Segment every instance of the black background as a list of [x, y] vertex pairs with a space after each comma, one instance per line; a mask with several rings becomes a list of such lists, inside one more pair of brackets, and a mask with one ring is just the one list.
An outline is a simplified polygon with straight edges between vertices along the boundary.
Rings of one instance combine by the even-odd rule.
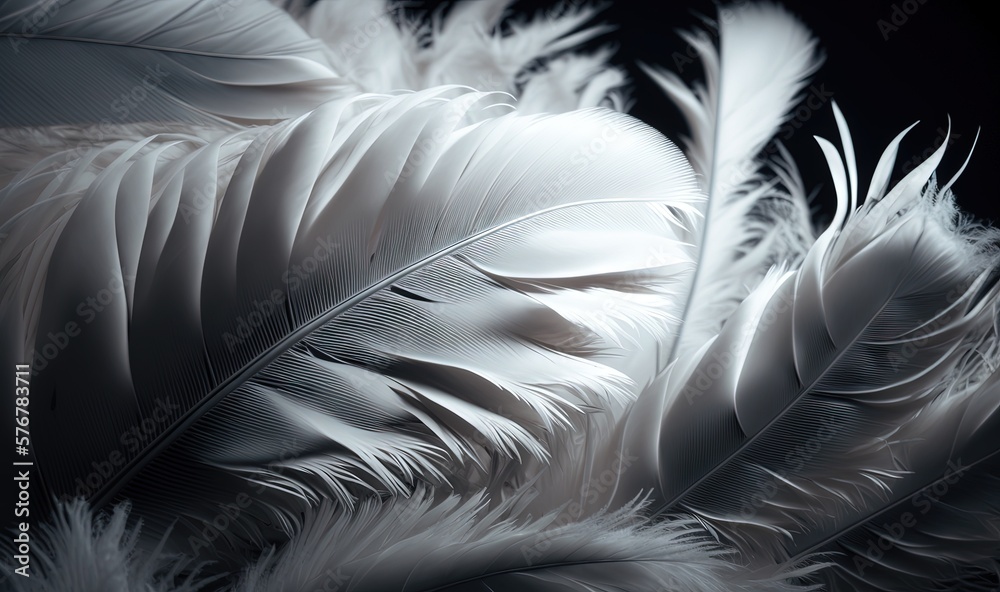
[[[998, 91], [994, 62], [999, 37], [990, 30], [997, 24], [986, 8], [990, 4], [939, 0], [824, 2], [791, 0], [781, 3], [813, 31], [826, 58], [812, 84], [823, 85], [844, 112], [854, 138], [862, 194], [884, 148], [896, 134], [915, 121], [921, 120], [902, 143], [893, 179], [901, 178], [903, 168], [942, 140], [951, 114], [952, 126], [951, 144], [938, 173], [945, 182], [961, 165], [973, 144], [978, 127], [982, 132], [968, 168], [953, 188], [963, 209], [986, 221], [1000, 222], [1000, 207], [994, 190], [1000, 149], [1000, 123], [997, 116]], [[699, 26], [699, 14], [715, 18], [718, 4], [710, 1], [642, 2], [620, 0], [608, 3], [595, 21], [617, 25], [617, 29], [587, 45], [587, 50], [609, 44], [617, 48], [613, 62], [629, 70], [634, 105], [629, 112], [678, 142], [687, 129], [679, 113], [651, 80], [636, 67], [637, 60], [674, 69], [675, 54], [685, 57], [688, 47], [675, 31]], [[830, 103], [812, 115], [785, 143], [795, 158], [808, 189], [817, 192], [813, 202], [820, 219], [829, 218], [834, 199], [825, 161], [812, 135], [820, 135], [840, 145]], [[528, 16], [559, 4], [551, 1], [523, 0], [511, 5], [515, 13]], [[688, 81], [702, 77], [697, 62], [680, 73]], [[880, 31], [879, 20], [892, 25], [894, 13], [899, 30]], [[443, 2], [424, 2], [426, 8]]]

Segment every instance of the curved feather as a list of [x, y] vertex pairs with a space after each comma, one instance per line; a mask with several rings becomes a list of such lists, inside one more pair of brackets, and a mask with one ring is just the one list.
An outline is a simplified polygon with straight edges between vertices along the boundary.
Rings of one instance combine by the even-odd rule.
[[721, 9], [725, 14], [718, 24], [719, 48], [705, 31], [681, 34], [697, 52], [704, 67], [706, 82], [690, 88], [675, 74], [659, 68], [642, 67], [664, 91], [686, 118], [691, 135], [686, 152], [708, 196], [701, 214], [704, 219], [690, 238], [698, 265], [691, 281], [682, 329], [664, 353], [668, 362], [700, 347], [713, 336], [771, 265], [800, 258], [812, 240], [801, 192], [785, 193], [775, 190], [776, 181], [763, 174], [761, 153], [795, 104], [807, 78], [820, 66], [815, 41], [807, 29], [785, 10], [770, 3], [746, 4]]
[[111, 127], [138, 122], [196, 123], [235, 128], [232, 122], [267, 122], [300, 115], [331, 99], [357, 94], [357, 89], [334, 71], [325, 45], [309, 37], [286, 13], [266, 2], [206, 2], [199, 0], [166, 3], [153, 1], [103, 0], [96, 2], [53, 2], [42, 0], [18, 0], [5, 3], [0, 11], [0, 75], [8, 84], [0, 103], [0, 127], [96, 124], [101, 138], [112, 135]]
[[[3, 66], [22, 79], [30, 67], [52, 67], [53, 46], [79, 45], [72, 77], [114, 92], [138, 81], [137, 63], [167, 64], [172, 70], [124, 115], [99, 92], [63, 112], [21, 105], [12, 117], [54, 126], [3, 132], [0, 204], [0, 358], [15, 364], [32, 357], [37, 460], [45, 496], [132, 499], [147, 529], [126, 531], [121, 505], [107, 527], [92, 524], [78, 504], [65, 512], [31, 589], [89, 584], [84, 570], [123, 586], [196, 588], [198, 570], [163, 555], [181, 550], [214, 562], [213, 573], [231, 575], [264, 552], [239, 587], [242, 592], [333, 584], [355, 590], [576, 589], [794, 589], [788, 578], [808, 578], [840, 590], [993, 589], [996, 584], [997, 372], [997, 234], [959, 220], [947, 183], [938, 190], [932, 177], [944, 148], [886, 193], [900, 134], [881, 158], [860, 212], [853, 148], [843, 115], [833, 106], [845, 152], [820, 139], [840, 201], [836, 220], [813, 247], [801, 182], [786, 150], [766, 164], [757, 158], [816, 64], [814, 42], [796, 21], [772, 5], [738, 7], [722, 22], [719, 51], [703, 36], [687, 36], [706, 62], [708, 88], [691, 90], [670, 74], [649, 71], [688, 116], [694, 138], [688, 150], [710, 199], [704, 202], [686, 164], [668, 142], [629, 119], [599, 111], [530, 117], [526, 113], [619, 102], [620, 72], [605, 65], [610, 53], [561, 55], [605, 28], [579, 28], [594, 12], [577, 8], [529, 23], [501, 22], [505, 1], [460, 4], [426, 22], [384, 19], [389, 4], [324, 1], [294, 12], [325, 49], [279, 13], [254, 3], [219, 30], [205, 16], [230, 4], [182, 3], [187, 11], [111, 1], [95, 14], [52, 13], [42, 35], [17, 29], [39, 4], [7, 4], [6, 31], [14, 49], [40, 43], [30, 60]], [[521, 95], [518, 113], [493, 95], [446, 88], [404, 95], [339, 97], [356, 89], [416, 88], [456, 81]], [[650, 524], [640, 498], [652, 483], [654, 509], [689, 513]], [[266, 44], [234, 32], [278, 31]], [[343, 44], [347, 30], [366, 34], [364, 46]], [[708, 535], [728, 540], [743, 557], [709, 542]], [[131, 556], [138, 537], [153, 557]], [[876, 559], [865, 544], [890, 544]], [[929, 509], [908, 525], [918, 501]], [[288, 93], [292, 109], [272, 106]]]
[[[960, 378], [970, 360], [984, 355], [995, 368], [996, 345], [993, 330], [999, 293], [994, 277], [997, 234], [958, 219], [950, 192], [939, 193], [929, 180], [944, 150], [940, 149], [884, 196], [877, 193], [859, 212], [847, 216], [856, 191], [831, 143], [819, 140], [831, 164], [840, 208], [832, 226], [816, 242], [799, 271], [773, 274], [743, 304], [716, 339], [672, 370], [660, 391], [644, 392], [630, 421], [630, 443], [658, 433], [654, 456], [658, 472], [660, 507], [688, 510], [702, 517], [749, 553], [763, 548], [780, 561], [816, 550], [844, 529], [863, 523], [911, 492], [914, 483], [933, 482], [941, 473], [951, 451], [959, 456], [968, 442], [986, 435], [990, 423], [958, 429], [965, 406], [995, 405], [993, 395]], [[662, 411], [662, 422], [655, 428], [643, 420], [654, 410]], [[845, 146], [851, 141], [838, 111]]]
[[517, 96], [520, 113], [562, 112], [602, 105], [624, 111], [620, 88], [626, 80], [623, 70], [607, 65], [612, 52], [608, 48], [586, 56], [569, 51], [611, 30], [607, 25], [584, 26], [600, 10], [592, 6], [567, 4], [547, 11], [531, 20], [508, 18], [509, 0], [491, 0], [455, 3], [430, 15], [403, 11], [404, 5], [378, 0], [355, 2], [322, 0], [307, 7], [293, 7], [291, 11], [309, 34], [328, 43], [336, 69], [367, 92], [387, 92], [399, 89], [424, 89], [443, 84], [463, 84], [482, 91], [501, 91]]
[[[661, 311], [678, 298], [669, 289], [686, 261], [649, 268], [641, 258], [611, 257], [608, 249], [630, 249], [644, 239], [666, 250], [673, 247], [665, 235], [677, 223], [662, 205], [594, 204], [543, 215], [505, 229], [407, 276], [315, 331], [243, 385], [192, 428], [152, 471], [165, 477], [158, 486], [138, 485], [124, 492], [145, 514], [182, 515], [212, 517], [213, 486], [202, 486], [219, 467], [246, 475], [270, 489], [269, 505], [295, 504], [277, 494], [281, 490], [312, 504], [331, 494], [350, 508], [365, 488], [406, 495], [417, 477], [474, 491], [464, 480], [486, 480], [504, 464], [546, 459], [559, 440], [570, 436], [581, 415], [619, 412], [634, 396], [629, 375], [608, 366], [602, 356], [618, 355], [638, 367], [642, 343], [671, 334], [677, 325]], [[614, 301], [628, 299], [634, 289], [649, 300], [649, 314], [635, 306], [629, 319], [639, 326], [608, 327], [601, 319], [567, 315], [564, 311], [581, 299]], [[595, 240], [599, 224], [608, 232], [613, 226], [633, 240], [617, 248]], [[570, 262], [556, 257], [570, 246], [575, 258]], [[159, 492], [154, 509], [145, 507], [150, 492]], [[199, 492], [191, 499], [179, 493], [186, 489]], [[572, 239], [591, 239], [591, 245], [572, 243]]]
[[565, 509], [531, 519], [522, 515], [512, 501], [486, 512], [484, 500], [476, 496], [466, 501], [451, 497], [435, 505], [425, 494], [407, 500], [395, 499], [386, 503], [370, 502], [350, 516], [324, 505], [307, 518], [306, 525], [279, 554], [268, 554], [247, 573], [239, 592], [263, 592], [273, 590], [306, 589], [315, 582], [336, 580], [341, 589], [357, 591], [370, 590], [440, 591], [521, 589], [543, 591], [586, 590], [793, 590], [802, 588], [785, 583], [784, 579], [797, 573], [753, 574], [734, 570], [722, 560], [726, 551], [712, 543], [693, 521], [676, 520], [650, 524], [640, 515], [641, 505], [631, 504], [616, 512], [599, 514], [581, 521], [565, 521]]
[[[324, 331], [327, 323], [355, 309], [355, 323], [364, 323], [362, 308], [378, 298], [408, 321], [427, 313], [427, 336], [434, 339], [435, 312], [407, 304], [408, 298], [379, 290], [514, 223], [571, 206], [619, 202], [663, 202], [682, 212], [701, 198], [683, 157], [659, 135], [623, 116], [597, 111], [558, 116], [503, 115], [466, 126], [466, 112], [499, 107], [494, 96], [442, 89], [388, 98], [372, 96], [329, 103], [307, 115], [273, 127], [249, 129], [212, 142], [172, 136], [111, 145], [65, 163], [58, 154], [21, 175], [0, 197], [13, 237], [0, 246], [0, 259], [7, 270], [3, 281], [5, 360], [24, 360], [72, 321], [83, 328], [57, 356], [35, 367], [35, 452], [49, 495], [62, 496], [78, 490], [92, 459], [124, 454], [119, 470], [86, 493], [103, 503], [217, 403], [265, 373], [315, 371], [318, 377], [344, 377], [336, 363], [368, 363], [385, 372], [387, 360], [369, 357], [363, 345]], [[550, 375], [528, 365], [518, 370], [544, 385], [532, 398], [509, 369], [486, 372], [481, 361], [443, 341], [428, 350], [437, 360], [399, 349], [396, 372], [406, 377], [406, 363], [453, 365], [470, 376], [455, 382], [430, 384], [440, 390], [485, 388], [489, 382], [521, 399], [538, 416], [556, 416], [560, 390], [572, 391], [573, 380], [619, 391], [628, 378], [592, 361], [585, 361], [541, 343], [523, 349], [551, 368]], [[244, 415], [272, 428], [293, 420], [311, 442], [332, 430], [344, 434], [346, 447], [386, 486], [392, 481], [378, 466], [384, 462], [406, 474], [424, 461], [393, 452], [415, 443], [402, 436], [376, 449], [349, 445], [347, 432], [314, 415], [327, 407], [275, 400], [276, 391], [256, 389], [243, 399]], [[610, 129], [616, 138], [599, 157], [569, 171], [555, 167]], [[232, 465], [234, 459], [216, 450], [200, 460]], [[379, 412], [391, 418], [401, 403], [389, 401]], [[102, 417], [99, 430], [80, 420], [93, 414]], [[379, 327], [368, 324], [369, 340], [379, 337]], [[155, 485], [147, 491], [155, 497], [168, 491]], [[418, 406], [430, 418], [431, 400]], [[654, 226], [676, 225], [663, 216]], [[471, 325], [460, 336], [484, 331]], [[621, 216], [638, 215], [625, 204]], [[413, 389], [399, 380], [393, 390]], [[304, 349], [316, 360], [300, 359]], [[343, 385], [341, 395], [357, 391]]]
[[[838, 566], [815, 575], [832, 590], [864, 590], [883, 591], [959, 589], [964, 590], [991, 590], [996, 588], [1000, 550], [1000, 512], [995, 495], [1000, 477], [1000, 451], [995, 438], [1000, 400], [995, 354], [990, 365], [977, 362], [969, 365], [977, 370], [966, 372], [954, 381], [955, 385], [922, 416], [902, 428], [913, 440], [907, 459], [907, 470], [893, 486], [891, 496], [846, 516], [822, 541], [804, 541], [795, 549], [796, 555], [823, 554]], [[946, 437], [954, 438], [949, 447]]]
[[139, 527], [127, 528], [128, 506], [117, 506], [111, 516], [92, 516], [85, 504], [77, 502], [59, 509], [54, 525], [44, 524], [37, 543], [43, 551], [32, 577], [13, 579], [15, 592], [97, 589], [125, 592], [138, 589], [177, 592], [212, 589], [240, 592], [312, 590], [324, 587], [341, 590], [469, 590], [522, 588], [549, 591], [587, 590], [752, 591], [811, 590], [790, 581], [808, 575], [813, 569], [775, 568], [754, 573], [741, 570], [727, 562], [731, 552], [714, 542], [695, 521], [678, 519], [653, 524], [641, 514], [642, 504], [632, 503], [618, 511], [602, 513], [581, 521], [566, 522], [564, 510], [531, 518], [513, 499], [490, 511], [481, 495], [464, 500], [454, 495], [436, 502], [426, 489], [409, 499], [368, 500], [354, 512], [345, 512], [326, 502], [308, 512], [303, 526], [292, 533], [291, 542], [280, 550], [268, 549], [233, 582], [204, 577], [189, 566], [190, 558], [169, 555], [158, 547], [135, 551]]

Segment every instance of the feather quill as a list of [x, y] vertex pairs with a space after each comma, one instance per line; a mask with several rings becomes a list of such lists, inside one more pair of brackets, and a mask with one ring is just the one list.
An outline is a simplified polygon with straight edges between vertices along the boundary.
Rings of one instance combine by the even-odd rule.
[[[21, 1], [0, 6], [0, 75], [17, 83], [0, 100], [0, 361], [34, 363], [32, 423], [40, 512], [54, 509], [55, 523], [41, 531], [39, 573], [17, 590], [91, 589], [262, 592], [334, 585], [345, 590], [797, 590], [988, 590], [997, 587], [998, 376], [998, 233], [961, 219], [949, 188], [934, 179], [944, 146], [889, 190], [900, 134], [883, 153], [862, 205], [850, 131], [834, 104], [843, 153], [821, 138], [839, 204], [833, 224], [814, 242], [801, 180], [786, 149], [763, 153], [819, 61], [812, 36], [791, 15], [770, 3], [724, 8], [718, 48], [706, 33], [683, 34], [704, 61], [706, 82], [692, 88], [667, 71], [643, 67], [689, 120], [688, 164], [668, 141], [632, 119], [594, 106], [625, 110], [622, 70], [607, 65], [613, 52], [572, 53], [611, 28], [589, 24], [598, 10], [571, 6], [525, 21], [507, 17], [508, 0], [460, 3], [425, 17], [381, 0], [265, 3], [104, 1], [88, 5]], [[94, 518], [74, 494], [115, 510]], [[128, 508], [143, 524], [126, 527]]]
[[[560, 280], [546, 260], [557, 256], [558, 229], [617, 218], [620, 231], [646, 226], [646, 240], [670, 249], [682, 213], [702, 198], [682, 156], [660, 136], [624, 116], [596, 111], [544, 117], [509, 114], [463, 123], [466, 112], [498, 108], [497, 96], [440, 89], [413, 94], [334, 101], [301, 118], [268, 128], [254, 128], [211, 142], [172, 136], [106, 145], [77, 160], [55, 157], [26, 172], [0, 195], [14, 239], [0, 245], [0, 260], [16, 272], [4, 276], [5, 359], [19, 360], [44, 346], [44, 337], [76, 319], [80, 307], [110, 290], [111, 295], [64, 351], [41, 367], [32, 384], [38, 406], [35, 453], [51, 496], [64, 496], [78, 491], [92, 459], [125, 453], [120, 470], [81, 492], [104, 504], [142, 470], [144, 477], [126, 492], [158, 533], [180, 514], [208, 520], [239, 480], [205, 478], [220, 466], [240, 472], [289, 468], [283, 479], [262, 479], [305, 503], [317, 499], [316, 487], [349, 503], [345, 483], [403, 494], [417, 476], [443, 480], [433, 463], [464, 448], [457, 435], [473, 426], [458, 419], [475, 405], [488, 410], [511, 396], [508, 406], [519, 426], [487, 414], [475, 420], [495, 431], [491, 443], [512, 456], [514, 446], [544, 455], [527, 435], [565, 422], [565, 415], [629, 396], [629, 377], [592, 359], [584, 346], [560, 343], [579, 326], [551, 313], [542, 325], [551, 341], [520, 326], [531, 313], [541, 320], [549, 309], [530, 298], [530, 283], [543, 281], [549, 290], [597, 288], [615, 274], [650, 270], [646, 262], [608, 259]], [[480, 314], [472, 304], [434, 305], [443, 296], [428, 289], [438, 266], [424, 274], [422, 287], [391, 286], [454, 253], [484, 270], [455, 267], [468, 290], [479, 290], [497, 309]], [[536, 263], [503, 267], [503, 249], [489, 236], [519, 221], [545, 216], [553, 238], [537, 233]], [[608, 131], [616, 137], [599, 156], [567, 174], [547, 163], [570, 162], [576, 151]], [[529, 298], [509, 297], [495, 285], [511, 272]], [[130, 426], [141, 426], [140, 446], [121, 447]], [[506, 354], [510, 363], [492, 369], [479, 356]], [[376, 372], [360, 389], [350, 381], [366, 374], [345, 365]], [[101, 430], [79, 420], [89, 413], [102, 414]], [[422, 337], [412, 341], [399, 331], [404, 321]], [[292, 432], [300, 441], [290, 447], [280, 434]], [[316, 481], [288, 483], [295, 472]], [[114, 278], [128, 278], [118, 290], [107, 288]], [[672, 266], [657, 265], [669, 283]], [[574, 205], [576, 217], [557, 213]], [[636, 175], [620, 174], [627, 162]]]
[[696, 50], [704, 67], [706, 83], [689, 88], [675, 73], [643, 65], [645, 72], [659, 85], [685, 116], [691, 134], [686, 151], [708, 197], [697, 230], [690, 238], [698, 265], [691, 279], [681, 330], [664, 353], [667, 362], [700, 347], [711, 338], [772, 264], [794, 259], [810, 245], [811, 233], [793, 229], [802, 227], [803, 194], [775, 192], [775, 182], [763, 174], [761, 152], [787, 117], [807, 79], [820, 65], [815, 40], [805, 27], [781, 7], [762, 2], [723, 8], [725, 15], [718, 24], [718, 49], [707, 32], [682, 33], [682, 38]]
[[[754, 557], [767, 549], [776, 560], [799, 559], [850, 526], [862, 524], [942, 475], [946, 465], [991, 428], [990, 421], [962, 426], [955, 422], [970, 407], [995, 406], [995, 393], [978, 387], [979, 380], [960, 380], [970, 359], [985, 357], [990, 372], [996, 365], [995, 321], [998, 293], [995, 278], [997, 233], [959, 221], [950, 193], [938, 193], [930, 178], [944, 151], [940, 149], [885, 195], [878, 190], [858, 213], [847, 214], [857, 192], [853, 163], [846, 171], [831, 143], [819, 140], [830, 162], [840, 208], [832, 226], [817, 240], [799, 271], [773, 273], [741, 306], [716, 339], [672, 369], [661, 386], [640, 396], [627, 441], [635, 443], [658, 433], [658, 444], [651, 454], [659, 471], [659, 507], [694, 512]], [[887, 151], [871, 186], [881, 188], [894, 159], [895, 143]], [[842, 115], [836, 112], [845, 146], [851, 143]], [[662, 423], [654, 428], [644, 419], [661, 410]]]

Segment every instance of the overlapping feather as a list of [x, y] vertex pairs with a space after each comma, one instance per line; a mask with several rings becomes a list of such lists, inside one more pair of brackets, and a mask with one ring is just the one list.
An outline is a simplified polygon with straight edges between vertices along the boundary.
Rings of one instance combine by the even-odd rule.
[[[800, 559], [828, 545], [845, 531], [859, 527], [939, 478], [973, 441], [988, 438], [991, 422], [970, 424], [967, 410], [996, 407], [995, 393], [979, 385], [996, 367], [997, 233], [960, 221], [947, 186], [938, 191], [929, 180], [943, 153], [941, 149], [886, 194], [884, 187], [894, 160], [897, 138], [876, 170], [872, 192], [863, 209], [847, 217], [856, 200], [857, 184], [852, 160], [846, 172], [831, 145], [820, 139], [830, 161], [840, 205], [834, 222], [811, 249], [799, 271], [773, 273], [739, 308], [716, 339], [672, 369], [664, 384], [641, 395], [627, 440], [634, 448], [658, 431], [658, 445], [644, 449], [657, 461], [659, 507], [694, 512], [760, 562], [763, 549], [775, 560]], [[962, 574], [964, 559], [982, 576], [982, 554], [994, 544], [988, 535], [946, 563]], [[645, 421], [651, 409], [663, 409], [662, 422], [654, 428]], [[851, 141], [839, 111], [835, 110], [846, 147]], [[972, 364], [982, 369], [979, 378], [967, 379]], [[949, 537], [963, 537], [963, 529], [956, 526]], [[902, 562], [896, 570], [921, 569]], [[949, 554], [943, 545], [932, 552]]]
[[606, 25], [584, 26], [599, 11], [592, 6], [566, 4], [528, 21], [504, 17], [511, 0], [488, 0], [456, 3], [425, 18], [406, 11], [407, 4], [376, 0], [349, 2], [342, 0], [323, 0], [311, 4], [295, 3], [289, 8], [308, 33], [328, 43], [336, 70], [368, 92], [387, 92], [400, 89], [423, 89], [445, 84], [463, 84], [482, 91], [503, 91], [519, 97], [518, 108], [523, 113], [561, 112], [604, 105], [624, 111], [625, 102], [619, 88], [626, 82], [623, 70], [609, 65], [610, 50], [604, 49], [588, 56], [572, 50], [612, 29]]
[[515, 500], [488, 511], [481, 496], [464, 501], [453, 497], [433, 505], [424, 491], [409, 500], [395, 499], [386, 503], [370, 502], [353, 515], [342, 514], [328, 505], [320, 507], [304, 529], [279, 555], [267, 555], [249, 571], [238, 591], [259, 592], [307, 588], [323, 581], [344, 590], [456, 591], [493, 590], [569, 591], [582, 589], [605, 592], [622, 589], [624, 583], [632, 590], [691, 591], [802, 590], [784, 582], [785, 578], [809, 571], [763, 573], [741, 572], [725, 561], [726, 550], [715, 544], [694, 521], [676, 520], [650, 524], [641, 514], [642, 504], [632, 503], [615, 512], [603, 512], [581, 520], [568, 518], [565, 508], [531, 519], [522, 515]]
[[[604, 256], [578, 268], [558, 263], [575, 232], [578, 246], [600, 225], [670, 254], [681, 213], [702, 198], [680, 154], [658, 135], [625, 116], [596, 112], [559, 116], [505, 115], [464, 124], [466, 111], [499, 107], [493, 96], [442, 89], [414, 94], [335, 101], [288, 123], [238, 132], [215, 142], [171, 136], [98, 148], [81, 160], [60, 154], [26, 172], [3, 191], [16, 236], [0, 247], [4, 264], [25, 272], [4, 276], [5, 322], [23, 342], [9, 344], [8, 359], [22, 359], [44, 345], [45, 336], [75, 319], [79, 306], [118, 275], [125, 286], [36, 377], [32, 387], [40, 404], [35, 452], [51, 494], [110, 499], [123, 489], [157, 534], [179, 516], [195, 531], [246, 483], [236, 472], [308, 504], [328, 494], [350, 504], [354, 487], [404, 495], [418, 478], [447, 481], [438, 464], [479, 461], [471, 454], [546, 455], [538, 441], [569, 422], [566, 414], [623, 404], [631, 395], [630, 378], [595, 359], [599, 351], [619, 348], [617, 343], [594, 344], [585, 319], [561, 317], [532, 293], [572, 302], [609, 287], [608, 302], [646, 291], [647, 327], [662, 335], [675, 329], [661, 311], [675, 298], [656, 282], [670, 283], [678, 268], [691, 265], [682, 257], [650, 263], [642, 256], [609, 257], [608, 243], [587, 246]], [[531, 226], [506, 232], [532, 234], [534, 259], [525, 260], [488, 235], [520, 221]], [[108, 458], [125, 453], [114, 473], [83, 489], [92, 458]], [[625, 158], [633, 167], [640, 152], [653, 159], [640, 175], [619, 175]], [[122, 436], [132, 425], [143, 425], [141, 445], [122, 450]], [[597, 138], [606, 144], [581, 165], [572, 159]], [[103, 413], [105, 429], [95, 430], [80, 417]], [[480, 451], [461, 441], [475, 433], [488, 434]], [[279, 502], [261, 501], [265, 522]], [[634, 284], [615, 284], [637, 272], [645, 278]], [[477, 304], [448, 301], [463, 293]], [[31, 315], [21, 313], [40, 299], [41, 307]], [[293, 501], [277, 513], [297, 514]], [[178, 527], [177, 540], [187, 543], [187, 532]], [[568, 171], [545, 163], [570, 163]], [[51, 233], [44, 245], [32, 239]]]
[[0, 99], [0, 127], [90, 126], [89, 140], [98, 142], [115, 134], [113, 128], [127, 124], [155, 122], [173, 124], [172, 131], [182, 124], [203, 124], [231, 128], [234, 122], [267, 122], [300, 115], [333, 98], [356, 95], [359, 90], [334, 70], [328, 46], [306, 34], [285, 12], [266, 2], [184, 0], [175, 2], [99, 0], [95, 2], [51, 2], [35, 0], [14, 0], [4, 3], [0, 23], [0, 75], [7, 83]]
[[[81, 48], [69, 88], [108, 63], [121, 65], [99, 79], [112, 94], [137, 77], [137, 63], [167, 68], [166, 83], [147, 89], [148, 102], [107, 124], [108, 96], [67, 105], [16, 105], [3, 125], [51, 125], [3, 131], [0, 247], [3, 359], [22, 360], [118, 278], [121, 288], [32, 384], [45, 402], [35, 446], [52, 493], [70, 493], [89, 460], [108, 457], [129, 425], [147, 425], [166, 396], [174, 409], [127, 458], [126, 467], [85, 494], [98, 500], [131, 499], [145, 529], [126, 531], [123, 505], [105, 526], [91, 524], [80, 504], [63, 509], [33, 591], [71, 585], [189, 590], [203, 584], [246, 591], [334, 586], [352, 590], [580, 589], [781, 590], [808, 579], [838, 590], [990, 589], [997, 571], [996, 477], [997, 343], [996, 233], [960, 220], [949, 190], [932, 179], [944, 148], [886, 192], [900, 137], [885, 151], [859, 211], [856, 164], [845, 120], [835, 106], [847, 163], [821, 139], [838, 190], [838, 217], [814, 245], [795, 163], [783, 148], [768, 162], [759, 157], [818, 62], [809, 32], [775, 5], [735, 6], [719, 26], [719, 50], [704, 33], [685, 35], [706, 63], [706, 86], [689, 89], [675, 75], [646, 68], [688, 117], [692, 138], [687, 151], [708, 201], [673, 146], [632, 120], [596, 110], [544, 117], [528, 113], [604, 105], [622, 109], [620, 71], [606, 66], [609, 51], [587, 57], [563, 52], [608, 30], [581, 27], [595, 12], [585, 7], [501, 26], [505, 0], [461, 4], [423, 21], [382, 2], [323, 1], [289, 8], [305, 29], [261, 1], [205, 38], [210, 3], [191, 2], [186, 12], [116, 1], [95, 12], [58, 11], [36, 30], [17, 30], [40, 4], [5, 5], [2, 34], [34, 53], [3, 71], [15, 77], [47, 65], [67, 42]], [[516, 113], [495, 95], [450, 87], [409, 94], [341, 96], [363, 90], [415, 89], [455, 82], [520, 96]], [[279, 29], [271, 44], [249, 44], [235, 30]], [[71, 424], [88, 413], [104, 416], [103, 428], [83, 434]], [[199, 581], [201, 560], [226, 580]], [[928, 511], [907, 517], [923, 498]], [[244, 122], [286, 121], [249, 129]]]
[[717, 24], [718, 48], [705, 30], [681, 34], [700, 57], [705, 71], [705, 82], [689, 88], [676, 74], [660, 68], [643, 67], [681, 111], [688, 123], [690, 136], [686, 153], [708, 197], [702, 212], [703, 221], [689, 239], [698, 266], [691, 282], [682, 330], [664, 353], [668, 361], [699, 347], [713, 336], [771, 265], [798, 260], [812, 241], [805, 198], [789, 158], [774, 159], [775, 175], [769, 175], [762, 151], [788, 116], [809, 76], [820, 66], [815, 40], [806, 28], [785, 10], [769, 3], [747, 4], [726, 8], [726, 17]]

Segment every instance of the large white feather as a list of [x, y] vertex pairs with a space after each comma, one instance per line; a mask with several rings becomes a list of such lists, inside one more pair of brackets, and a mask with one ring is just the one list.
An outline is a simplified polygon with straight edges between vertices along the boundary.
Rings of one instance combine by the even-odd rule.
[[[440, 467], [453, 461], [485, 464], [482, 454], [546, 456], [540, 442], [570, 425], [569, 416], [595, 408], [621, 408], [632, 395], [630, 377], [600, 362], [599, 352], [617, 348], [630, 329], [614, 329], [613, 341], [600, 321], [558, 312], [558, 301], [603, 288], [621, 297], [646, 290], [648, 310], [676, 299], [665, 289], [688, 259], [651, 263], [628, 254], [633, 240], [676, 252], [680, 220], [702, 197], [684, 159], [663, 137], [625, 116], [597, 109], [558, 116], [496, 115], [500, 95], [438, 89], [393, 97], [369, 96], [331, 102], [300, 118], [234, 133], [214, 141], [169, 135], [95, 148], [82, 158], [62, 152], [26, 171], [0, 194], [9, 239], [0, 246], [6, 360], [24, 360], [70, 321], [86, 326], [59, 355], [36, 366], [35, 453], [52, 496], [75, 493], [92, 460], [121, 451], [121, 434], [132, 425], [152, 425], [118, 470], [86, 494], [105, 501], [124, 487], [156, 534], [181, 514], [194, 530], [246, 482], [232, 471], [264, 483], [289, 504], [262, 501], [260, 513], [297, 514], [296, 507], [330, 494], [349, 504], [357, 488], [403, 494], [420, 478], [439, 483], [449, 480]], [[647, 333], [669, 335], [675, 328], [662, 312], [635, 316]], [[615, 238], [567, 253], [568, 237], [580, 246], [599, 224]], [[113, 297], [81, 320], [78, 306], [104, 290]], [[597, 138], [605, 147], [580, 164], [573, 160]], [[491, 435], [473, 447], [466, 440], [483, 428]], [[531, 235], [515, 252], [506, 242]], [[128, 278], [118, 290], [107, 288], [115, 277]], [[462, 419], [479, 407], [486, 412], [471, 420]], [[566, 261], [589, 253], [583, 264]]]
[[776, 192], [775, 183], [762, 173], [761, 152], [788, 115], [808, 77], [819, 67], [815, 40], [806, 28], [785, 10], [772, 4], [743, 4], [726, 8], [718, 26], [719, 48], [705, 31], [681, 34], [697, 52], [704, 67], [706, 82], [689, 88], [677, 75], [659, 68], [643, 67], [680, 109], [690, 128], [687, 154], [708, 196], [697, 230], [690, 238], [698, 265], [691, 281], [681, 331], [664, 353], [668, 362], [698, 348], [711, 338], [770, 266], [799, 256], [811, 240], [803, 197], [787, 172], [778, 172], [778, 181], [783, 177], [791, 193]]
[[[668, 72], [646, 69], [682, 110], [692, 131], [688, 151], [702, 185], [669, 142], [631, 119], [599, 110], [528, 116], [601, 105], [623, 110], [621, 70], [606, 66], [612, 52], [566, 53], [609, 29], [586, 25], [597, 11], [574, 6], [527, 21], [505, 19], [506, 0], [459, 3], [426, 18], [380, 0], [281, 1], [299, 24], [266, 2], [106, 2], [94, 5], [18, 1], [0, 7], [0, 73], [16, 83], [0, 97], [0, 358], [8, 364], [34, 358], [33, 449], [43, 487], [34, 515], [51, 507], [50, 495], [131, 498], [145, 529], [126, 529], [124, 505], [108, 521], [91, 519], [83, 505], [57, 506], [56, 526], [42, 532], [40, 572], [20, 589], [193, 589], [200, 583], [197, 562], [246, 592], [333, 585], [351, 590], [793, 589], [790, 578], [808, 578], [837, 590], [989, 589], [998, 571], [998, 353], [997, 233], [959, 220], [949, 188], [934, 185], [943, 148], [887, 193], [899, 137], [885, 150], [859, 212], [857, 169], [846, 121], [835, 106], [846, 161], [823, 139], [839, 200], [838, 217], [814, 245], [801, 181], [786, 150], [765, 163], [760, 156], [818, 62], [810, 34], [773, 4], [725, 9], [718, 50], [705, 34], [685, 35], [705, 62], [706, 86], [690, 88]], [[143, 425], [142, 444], [124, 454], [125, 466], [92, 485], [92, 462], [120, 453], [123, 432]], [[949, 484], [949, 498], [900, 535], [907, 500]], [[434, 86], [449, 83], [516, 95], [518, 111], [493, 94]], [[891, 550], [870, 562], [866, 543], [891, 539]], [[69, 320], [84, 328], [59, 347]]]

